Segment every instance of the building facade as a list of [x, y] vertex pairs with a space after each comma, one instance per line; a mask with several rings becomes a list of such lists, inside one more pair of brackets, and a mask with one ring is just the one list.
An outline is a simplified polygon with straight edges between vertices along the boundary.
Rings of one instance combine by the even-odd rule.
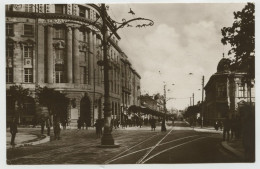
[[[234, 116], [239, 115], [239, 104], [242, 102], [250, 102], [250, 99], [253, 105], [255, 101], [255, 92], [254, 87], [250, 88], [247, 84], [243, 82], [244, 77], [245, 79], [246, 73], [244, 72], [234, 72], [230, 71], [231, 61], [226, 58], [222, 58], [219, 63], [217, 68], [217, 72], [211, 76], [205, 87], [206, 98], [204, 104], [203, 111], [204, 123], [212, 125], [216, 122], [215, 121], [224, 119], [227, 116], [231, 118], [233, 114]], [[251, 92], [251, 97], [249, 96]]]
[[[68, 116], [69, 120], [74, 124], [80, 117], [85, 121], [87, 126], [92, 126], [97, 118], [103, 118], [104, 88], [104, 78], [103, 67], [98, 65], [97, 62], [103, 60], [102, 43], [102, 36], [99, 30], [102, 25], [102, 20], [100, 16], [100, 8], [94, 4], [11, 4], [6, 6], [6, 87], [8, 88], [13, 85], [20, 85], [31, 90], [32, 96], [28, 98], [27, 108], [24, 112], [22, 121], [31, 121], [35, 113], [35, 104], [34, 97], [36, 86], [52, 88], [64, 93], [74, 104], [70, 105]], [[122, 96], [126, 88], [127, 92], [126, 100], [131, 93], [130, 86], [132, 82], [125, 80], [122, 84], [122, 79], [123, 72], [130, 76], [131, 72], [131, 64], [129, 64], [129, 72], [125, 72], [122, 60], [127, 60], [119, 45], [120, 37], [115, 31], [114, 34], [109, 40], [108, 51], [108, 56], [110, 63], [109, 80], [112, 114], [112, 118], [120, 118], [122, 111], [122, 104], [125, 100]], [[109, 30], [113, 32], [115, 28], [109, 20], [108, 25]], [[10, 115], [7, 110], [7, 116]]]

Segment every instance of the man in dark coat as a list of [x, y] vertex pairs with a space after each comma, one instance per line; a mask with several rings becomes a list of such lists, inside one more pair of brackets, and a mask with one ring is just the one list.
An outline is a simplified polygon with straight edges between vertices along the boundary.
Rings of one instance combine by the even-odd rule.
[[45, 122], [44, 118], [41, 118], [41, 125], [40, 123], [41, 127], [41, 134], [45, 133], [44, 132]]
[[96, 134], [97, 138], [100, 138], [102, 134], [102, 120], [101, 119], [97, 119], [95, 124], [94, 125], [96, 128]]
[[14, 140], [15, 142], [16, 133], [18, 132], [16, 120], [17, 119], [13, 118], [11, 123], [10, 126], [10, 132], [12, 136], [11, 139], [11, 145], [15, 145]]
[[60, 133], [61, 129], [60, 126], [60, 122], [57, 120], [55, 120], [54, 125], [54, 139], [56, 140], [60, 140]]
[[151, 126], [151, 130], [154, 131], [155, 131], [156, 125], [156, 121], [153, 117], [150, 121]]
[[[229, 141], [230, 135], [231, 124], [230, 120], [228, 116], [226, 116], [223, 123], [224, 127], [223, 132], [223, 141], [227, 140], [228, 141]], [[227, 139], [226, 137], [227, 134]]]

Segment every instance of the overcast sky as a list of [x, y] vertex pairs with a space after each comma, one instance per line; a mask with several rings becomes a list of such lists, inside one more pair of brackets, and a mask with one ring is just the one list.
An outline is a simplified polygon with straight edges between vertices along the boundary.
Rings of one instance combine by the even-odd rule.
[[[114, 20], [129, 19], [136, 17], [145, 17], [153, 20], [155, 24], [151, 27], [141, 28], [123, 28], [118, 32], [121, 37], [120, 46], [127, 55], [133, 66], [141, 76], [141, 88], [142, 94], [148, 93], [151, 95], [157, 93], [163, 93], [164, 80], [167, 84], [166, 88], [171, 90], [167, 94], [167, 98], [176, 98], [167, 102], [167, 108], [174, 107], [180, 109], [187, 107], [190, 102], [190, 98], [195, 93], [195, 105], [201, 98], [201, 89], [202, 75], [205, 75], [205, 85], [210, 77], [210, 76], [216, 72], [217, 65], [222, 56], [223, 51], [228, 58], [227, 52], [229, 47], [221, 45], [221, 28], [231, 26], [234, 20], [233, 12], [241, 10], [245, 5], [245, 3], [187, 3], [183, 4], [179, 3], [155, 4], [134, 4], [110, 4], [109, 13]], [[128, 14], [130, 8], [135, 12], [135, 16]], [[134, 26], [144, 21], [137, 21], [132, 23]], [[194, 75], [189, 75], [190, 72]]]

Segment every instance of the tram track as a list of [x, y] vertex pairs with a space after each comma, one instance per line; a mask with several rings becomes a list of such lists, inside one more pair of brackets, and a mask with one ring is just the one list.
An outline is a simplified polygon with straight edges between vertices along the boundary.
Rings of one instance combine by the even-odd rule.
[[[201, 139], [206, 138], [205, 134], [199, 135], [194, 135], [181, 137], [173, 139], [167, 139], [167, 142], [166, 139], [167, 137], [171, 136], [172, 128], [169, 132], [162, 136], [154, 142], [154, 139], [152, 145], [147, 146], [147, 141], [150, 141], [155, 138], [155, 136], [151, 137], [124, 151], [107, 161], [103, 163], [106, 164], [118, 164], [122, 163], [119, 161], [126, 161], [130, 160], [129, 163], [143, 164], [148, 160], [146, 159], [151, 159], [151, 155], [153, 157], [158, 155], [166, 151], [167, 151], [168, 148], [169, 150], [173, 149], [172, 147], [176, 148], [192, 142]], [[132, 160], [136, 159], [136, 161]], [[153, 155], [156, 154], [158, 154], [157, 155]]]

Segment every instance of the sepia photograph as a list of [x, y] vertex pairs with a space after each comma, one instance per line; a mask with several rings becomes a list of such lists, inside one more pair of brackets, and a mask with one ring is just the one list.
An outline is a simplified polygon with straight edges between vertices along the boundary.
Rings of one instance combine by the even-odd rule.
[[17, 166], [47, 165], [51, 167], [57, 165], [102, 165], [102, 169], [112, 164], [131, 166], [138, 164], [149, 164], [155, 168], [154, 164], [171, 164], [171, 168], [178, 164], [207, 164], [207, 168], [217, 164], [233, 164], [233, 168], [243, 164], [248, 164], [255, 168], [256, 160], [255, 67], [255, 2], [241, 1], [224, 1], [216, 2], [198, 1], [172, 2], [146, 1], [142, 2], [98, 1], [42, 1], [10, 1], [1, 3], [4, 24], [1, 29], [2, 43], [1, 74], [2, 80], [1, 111], [4, 115], [1, 136], [3, 143], [4, 161], [6, 167]]

